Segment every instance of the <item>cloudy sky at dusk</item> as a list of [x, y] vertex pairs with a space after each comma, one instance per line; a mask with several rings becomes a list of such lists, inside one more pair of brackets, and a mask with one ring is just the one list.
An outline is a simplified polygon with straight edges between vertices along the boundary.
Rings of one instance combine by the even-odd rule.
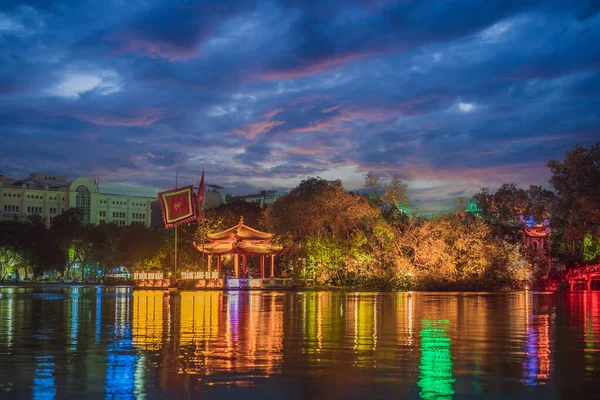
[[361, 188], [367, 170], [383, 175], [398, 174], [409, 184], [409, 198], [422, 209], [441, 209], [459, 195], [469, 196], [483, 186], [494, 188], [503, 182], [546, 184], [550, 174], [544, 164], [549, 157], [560, 158], [577, 143], [588, 146], [600, 139], [600, 1], [529, 1], [525, 0], [415, 1], [194, 1], [115, 0], [97, 1], [0, 1], [0, 171], [19, 178], [38, 171], [143, 184], [165, 189], [173, 186], [175, 165], [184, 184], [196, 183], [204, 165], [208, 182], [227, 187], [232, 194], [245, 194], [257, 188], [292, 188], [309, 175], [342, 180], [348, 189]]

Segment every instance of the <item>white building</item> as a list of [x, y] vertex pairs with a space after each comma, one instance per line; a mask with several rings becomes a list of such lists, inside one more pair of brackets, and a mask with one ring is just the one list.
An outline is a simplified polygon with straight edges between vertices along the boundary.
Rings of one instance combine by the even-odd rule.
[[264, 190], [257, 194], [250, 194], [243, 197], [245, 202], [261, 204], [261, 206], [270, 205], [274, 203], [278, 198], [284, 195], [284, 193], [278, 191], [272, 190]]
[[102, 222], [115, 223], [122, 226], [137, 222], [150, 226], [151, 218], [151, 202], [157, 199], [158, 189], [149, 187], [117, 183], [98, 183], [89, 178], [80, 177], [68, 183], [65, 176], [37, 173], [31, 173], [27, 179], [10, 179], [0, 173], [0, 219], [25, 218], [30, 215], [39, 215], [49, 223], [62, 212], [70, 208], [78, 208], [82, 210], [85, 223], [97, 224]]

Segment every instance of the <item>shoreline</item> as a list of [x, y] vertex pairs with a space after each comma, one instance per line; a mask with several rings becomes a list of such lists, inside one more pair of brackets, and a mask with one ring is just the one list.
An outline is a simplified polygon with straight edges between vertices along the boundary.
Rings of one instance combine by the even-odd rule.
[[454, 288], [446, 290], [442, 289], [426, 290], [375, 290], [367, 288], [353, 287], [339, 287], [319, 286], [303, 287], [299, 286], [285, 289], [268, 288], [264, 289], [254, 288], [235, 289], [229, 288], [201, 288], [193, 289], [167, 288], [151, 288], [139, 287], [129, 284], [84, 283], [27, 283], [21, 282], [17, 283], [5, 282], [0, 284], [0, 289], [7, 288], [24, 288], [28, 289], [41, 288], [58, 288], [62, 289], [66, 288], [85, 287], [105, 287], [109, 288], [126, 287], [134, 290], [163, 291], [185, 292], [192, 291], [225, 291], [223, 292], [266, 291], [317, 292], [345, 292], [350, 293], [354, 292], [367, 293], [450, 293], [480, 293], [493, 294], [500, 293], [529, 291], [533, 293], [548, 293], [569, 292], [569, 290], [561, 290], [525, 289], [475, 290], [464, 289], [462, 290]]

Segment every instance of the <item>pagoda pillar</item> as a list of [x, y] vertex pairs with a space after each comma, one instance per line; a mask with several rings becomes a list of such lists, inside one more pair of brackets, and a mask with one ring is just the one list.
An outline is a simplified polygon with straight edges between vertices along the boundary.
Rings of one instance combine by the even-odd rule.
[[242, 278], [245, 278], [247, 275], [247, 259], [246, 255], [242, 255]]
[[222, 255], [218, 255], [217, 258], [217, 267], [218, 277], [220, 277], [221, 273], [221, 259]]
[[271, 278], [274, 278], [275, 276], [274, 262], [275, 260], [275, 254], [272, 254], [271, 257]]
[[263, 255], [261, 255], [260, 258], [260, 276], [263, 280], [264, 278], [264, 270], [265, 264], [264, 260], [265, 256]]
[[236, 278], [239, 278], [239, 256], [240, 255], [236, 254], [234, 256], [234, 274]]
[[210, 277], [211, 269], [212, 260], [212, 256], [210, 253], [207, 257], [208, 262], [207, 263], [209, 277]]

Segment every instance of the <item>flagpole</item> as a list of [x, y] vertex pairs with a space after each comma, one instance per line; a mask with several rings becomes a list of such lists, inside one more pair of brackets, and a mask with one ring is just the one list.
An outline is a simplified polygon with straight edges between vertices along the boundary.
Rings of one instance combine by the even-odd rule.
[[[174, 279], [178, 278], [177, 277], [177, 272], [178, 256], [177, 251], [178, 231], [178, 227], [179, 226], [175, 225], [175, 230], [174, 235], [175, 239], [174, 258]], [[178, 183], [178, 175], [177, 166], [176, 169], [176, 174], [175, 189], [177, 189]]]
[[[205, 252], [205, 225], [204, 220], [205, 222], [204, 213], [204, 195], [203, 193], [202, 204], [201, 202], [202, 220], [202, 230], [203, 234], [202, 236], [203, 260], [205, 260], [205, 264], [208, 264], [208, 257]], [[210, 273], [210, 266], [208, 266], [207, 269]], [[204, 176], [204, 165], [203, 168], [203, 172], [202, 176]]]

